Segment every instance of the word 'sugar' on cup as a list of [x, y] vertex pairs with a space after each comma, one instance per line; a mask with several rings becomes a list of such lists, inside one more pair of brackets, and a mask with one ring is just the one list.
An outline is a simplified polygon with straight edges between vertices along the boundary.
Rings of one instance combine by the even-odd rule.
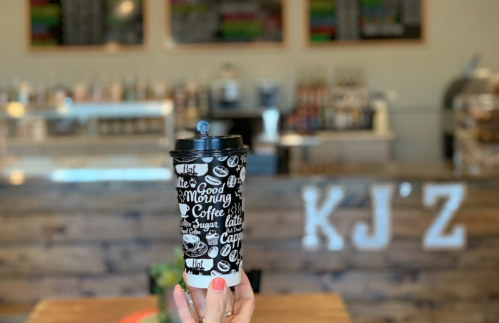
[[207, 122], [201, 120], [198, 124], [199, 134], [193, 138], [176, 140], [175, 150], [169, 152], [173, 158], [173, 165], [177, 179], [176, 184], [181, 222], [182, 241], [184, 256], [184, 263], [187, 276], [187, 283], [191, 286], [199, 288], [207, 288], [213, 278], [217, 276], [224, 278], [229, 286], [234, 286], [240, 283], [242, 266], [242, 247], [244, 214], [241, 187], [246, 175], [246, 163], [247, 147], [243, 145], [242, 137], [238, 135], [224, 136], [209, 136], [207, 132], [209, 127]]

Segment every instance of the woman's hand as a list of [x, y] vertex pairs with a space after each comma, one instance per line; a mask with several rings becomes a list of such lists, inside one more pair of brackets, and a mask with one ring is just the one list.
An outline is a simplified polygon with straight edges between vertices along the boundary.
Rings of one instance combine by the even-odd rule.
[[[198, 318], [192, 312], [188, 301], [182, 288], [178, 284], [175, 288], [174, 293], [174, 297], [182, 323], [196, 323], [200, 322], [207, 323], [249, 323], [253, 313], [255, 305], [254, 294], [246, 274], [242, 272], [242, 276], [241, 283], [235, 287], [235, 304], [234, 301], [234, 296], [223, 279], [218, 277], [212, 280], [208, 290], [195, 288], [191, 287], [186, 284], [193, 302]], [[186, 281], [184, 273], [184, 280]]]

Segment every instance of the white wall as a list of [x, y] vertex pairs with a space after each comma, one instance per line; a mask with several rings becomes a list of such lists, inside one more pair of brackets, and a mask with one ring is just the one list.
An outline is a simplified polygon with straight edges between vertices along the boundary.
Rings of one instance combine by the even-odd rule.
[[129, 74], [146, 75], [150, 73], [160, 73], [172, 82], [199, 75], [214, 76], [222, 63], [228, 61], [236, 65], [246, 83], [245, 91], [250, 105], [254, 102], [252, 81], [260, 77], [279, 77], [284, 83], [283, 106], [289, 106], [292, 101], [294, 83], [297, 73], [306, 67], [316, 68], [320, 66], [332, 73], [334, 68], [344, 65], [359, 65], [364, 67], [372, 90], [396, 90], [400, 96], [393, 108], [394, 112], [392, 122], [398, 136], [395, 147], [395, 157], [404, 160], [438, 160], [440, 155], [440, 121], [438, 115], [442, 93], [450, 79], [459, 72], [465, 59], [477, 52], [481, 53], [484, 59], [481, 64], [499, 72], [499, 18], [499, 0], [428, 0], [428, 38], [426, 44], [416, 45], [383, 45], [356, 47], [309, 49], [304, 46], [303, 0], [289, 0], [290, 38], [288, 48], [280, 50], [231, 51], [167, 52], [163, 46], [164, 0], [150, 0], [151, 29], [152, 45], [149, 51], [123, 54], [30, 54], [25, 51], [24, 42], [23, 8], [24, 0], [0, 0], [0, 82], [5, 82], [16, 76], [34, 82], [43, 81], [47, 76], [48, 70], [53, 69], [63, 82], [72, 82], [86, 77], [100, 78], [105, 71], [111, 76], [123, 76]]

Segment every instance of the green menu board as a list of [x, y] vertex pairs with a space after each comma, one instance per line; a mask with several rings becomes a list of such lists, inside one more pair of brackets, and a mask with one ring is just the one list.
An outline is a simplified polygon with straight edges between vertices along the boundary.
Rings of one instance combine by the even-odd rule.
[[307, 0], [308, 4], [307, 12], [308, 18], [308, 40], [310, 45], [355, 42], [404, 40], [409, 41], [421, 41], [424, 37], [424, 0]]
[[144, 0], [26, 0], [28, 7], [28, 45], [32, 50], [80, 47], [89, 47], [96, 48], [114, 45], [119, 47], [136, 46], [143, 46], [145, 41], [144, 25], [145, 21], [144, 14]]
[[173, 47], [185, 45], [218, 45], [267, 43], [280, 44], [284, 42], [284, 11], [283, 2], [288, 0], [167, 0], [168, 17], [167, 28], [169, 32], [169, 45]]

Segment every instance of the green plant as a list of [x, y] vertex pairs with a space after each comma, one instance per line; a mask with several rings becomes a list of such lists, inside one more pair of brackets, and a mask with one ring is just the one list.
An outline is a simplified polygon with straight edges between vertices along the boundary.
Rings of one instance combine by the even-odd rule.
[[174, 250], [174, 261], [171, 263], [162, 263], [152, 264], [149, 269], [149, 274], [154, 280], [154, 293], [157, 297], [158, 321], [161, 323], [169, 323], [169, 316], [166, 304], [165, 290], [174, 288], [178, 283], [186, 291], [186, 286], [183, 278], [184, 264], [183, 253], [181, 247], [176, 247]]

